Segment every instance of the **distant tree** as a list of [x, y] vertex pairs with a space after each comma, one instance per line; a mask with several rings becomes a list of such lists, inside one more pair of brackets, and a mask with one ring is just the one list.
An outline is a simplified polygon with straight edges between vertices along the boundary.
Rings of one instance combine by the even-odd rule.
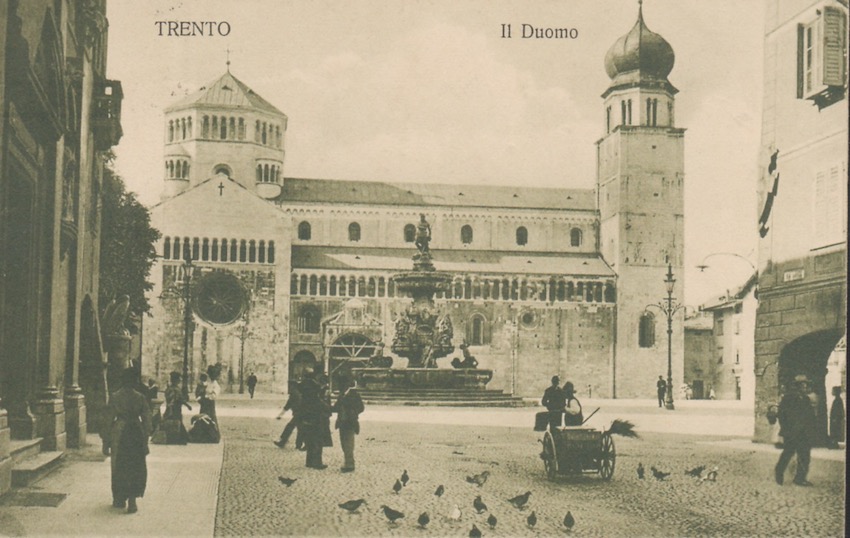
[[102, 193], [100, 270], [99, 291], [99, 302], [102, 308], [124, 295], [129, 297], [129, 313], [139, 316], [149, 311], [151, 307], [144, 294], [154, 286], [147, 280], [156, 255], [154, 244], [161, 236], [160, 232], [151, 226], [149, 211], [138, 200], [135, 193], [127, 191], [123, 179], [114, 172], [111, 154], [104, 169]]

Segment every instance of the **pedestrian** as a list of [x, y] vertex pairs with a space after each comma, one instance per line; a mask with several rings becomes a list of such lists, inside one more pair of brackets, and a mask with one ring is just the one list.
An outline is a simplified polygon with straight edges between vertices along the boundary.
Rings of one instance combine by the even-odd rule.
[[659, 408], [663, 406], [664, 402], [664, 398], [666, 393], [666, 383], [663, 378], [663, 376], [659, 375], [657, 383], [656, 382], [657, 392], [658, 404]]
[[339, 431], [340, 442], [344, 455], [344, 464], [340, 472], [346, 473], [355, 471], [355, 459], [354, 455], [355, 445], [355, 436], [360, 433], [359, 416], [364, 410], [364, 405], [353, 380], [349, 376], [344, 376], [341, 381], [340, 388], [340, 395], [332, 409], [338, 414], [335, 426]]
[[255, 372], [251, 372], [247, 379], [247, 384], [251, 400], [253, 399], [256, 386], [258, 382], [258, 379], [254, 373]]
[[546, 407], [549, 413], [549, 425], [550, 431], [555, 431], [555, 429], [561, 426], [562, 420], [562, 416], [566, 403], [563, 391], [559, 386], [560, 380], [558, 375], [551, 377], [551, 385], [545, 390], [541, 400], [541, 404]]
[[178, 372], [171, 372], [169, 384], [166, 389], [165, 393], [166, 409], [162, 425], [162, 433], [158, 433], [154, 440], [155, 443], [174, 444], [187, 444], [188, 440], [188, 435], [182, 420], [182, 408], [185, 407], [189, 410], [192, 410], [192, 406], [185, 400], [180, 386], [181, 380], [181, 374]]
[[196, 386], [194, 393], [196, 400], [200, 403], [205, 396], [206, 390], [206, 386], [208, 382], [208, 378], [206, 373], [200, 373], [199, 380]]
[[711, 387], [709, 391], [709, 398], [710, 400], [714, 400], [716, 399], [716, 395], [715, 391], [713, 387]]
[[316, 373], [307, 377], [301, 384], [302, 407], [299, 428], [303, 430], [303, 434], [306, 447], [306, 467], [316, 469], [323, 469], [327, 468], [322, 459], [323, 448], [333, 446], [329, 428], [329, 418], [331, 414], [331, 408], [325, 397], [320, 375]]
[[147, 394], [148, 400], [152, 401], [158, 398], [159, 388], [154, 379], [150, 378], [148, 381]]
[[785, 470], [794, 454], [797, 456], [797, 467], [794, 484], [807, 487], [812, 485], [807, 479], [810, 461], [811, 448], [816, 435], [816, 421], [815, 412], [808, 397], [809, 379], [804, 375], [797, 375], [780, 401], [778, 413], [778, 418], [781, 429], [780, 434], [783, 438], [783, 450], [775, 468], [775, 479], [778, 484], [783, 484]]
[[202, 400], [200, 413], [208, 415], [218, 427], [216, 411], [216, 402], [221, 390], [218, 382], [218, 378], [220, 374], [220, 368], [216, 365], [210, 365], [207, 369], [207, 373], [208, 381], [205, 390], [204, 399]]
[[298, 451], [303, 449], [303, 444], [302, 428], [299, 427], [301, 416], [302, 399], [300, 384], [290, 380], [289, 387], [289, 396], [283, 408], [276, 418], [280, 419], [288, 410], [292, 412], [292, 417], [281, 433], [278, 440], [273, 443], [280, 448], [284, 448], [293, 431], [297, 430], [295, 446]]
[[829, 428], [830, 448], [839, 448], [839, 443], [845, 442], [845, 424], [846, 414], [843, 400], [841, 397], [841, 386], [836, 386], [832, 388], [832, 394], [834, 397], [830, 410]]
[[144, 495], [147, 477], [146, 456], [149, 452], [148, 439], [151, 429], [151, 417], [146, 396], [136, 390], [139, 383], [139, 374], [135, 368], [126, 368], [121, 375], [122, 388], [111, 394], [108, 409], [110, 420], [109, 430], [111, 461], [111, 485], [114, 508], [127, 508], [127, 513], [134, 513], [138, 510], [136, 499]]
[[583, 422], [582, 406], [579, 401], [575, 396], [574, 384], [568, 381], [564, 385], [562, 389], [564, 403], [564, 426], [580, 426]]

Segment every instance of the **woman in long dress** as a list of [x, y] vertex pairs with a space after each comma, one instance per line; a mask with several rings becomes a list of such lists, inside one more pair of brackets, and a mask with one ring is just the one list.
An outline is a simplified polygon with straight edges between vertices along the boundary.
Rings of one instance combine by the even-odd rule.
[[146, 396], [134, 389], [138, 386], [138, 372], [132, 368], [127, 368], [121, 375], [122, 387], [110, 395], [109, 409], [110, 423], [111, 481], [114, 508], [126, 508], [128, 513], [137, 513], [136, 499], [144, 495], [147, 477], [146, 456], [149, 452], [148, 440], [151, 430], [151, 415]]
[[165, 392], [166, 406], [166, 412], [163, 418], [163, 428], [165, 432], [165, 444], [187, 444], [188, 440], [188, 435], [182, 420], [182, 408], [185, 406], [188, 410], [192, 410], [192, 406], [185, 400], [180, 385], [182, 375], [178, 372], [172, 372], [170, 375], [170, 382]]

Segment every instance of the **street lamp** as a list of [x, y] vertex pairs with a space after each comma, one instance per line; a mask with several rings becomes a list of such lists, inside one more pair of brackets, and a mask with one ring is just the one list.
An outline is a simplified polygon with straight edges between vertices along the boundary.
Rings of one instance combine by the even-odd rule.
[[646, 310], [652, 307], [658, 308], [667, 318], [668, 353], [667, 388], [665, 399], [665, 408], [673, 411], [674, 407], [672, 392], [673, 388], [672, 373], [672, 325], [673, 317], [678, 310], [684, 308], [684, 305], [674, 301], [672, 296], [674, 287], [676, 280], [673, 278], [672, 265], [668, 263], [668, 269], [666, 277], [664, 281], [666, 287], [667, 297], [657, 304], [647, 305]]
[[188, 402], [189, 394], [188, 378], [189, 366], [190, 345], [193, 337], [194, 326], [191, 304], [191, 279], [193, 275], [194, 267], [190, 252], [185, 257], [183, 265], [182, 265], [184, 274], [182, 295], [184, 303], [184, 329], [183, 352], [182, 391], [184, 399]]

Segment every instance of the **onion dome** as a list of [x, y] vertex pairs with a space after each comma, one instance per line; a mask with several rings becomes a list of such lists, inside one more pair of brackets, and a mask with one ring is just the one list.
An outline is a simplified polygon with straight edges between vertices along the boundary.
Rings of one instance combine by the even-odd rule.
[[[675, 57], [673, 49], [663, 37], [649, 30], [643, 21], [642, 6], [639, 7], [638, 20], [630, 31], [615, 42], [608, 51], [604, 61], [606, 72], [615, 84], [622, 78], [645, 80], [652, 79], [665, 81], [674, 66]], [[627, 74], [631, 75], [627, 77], [621, 76]]]

